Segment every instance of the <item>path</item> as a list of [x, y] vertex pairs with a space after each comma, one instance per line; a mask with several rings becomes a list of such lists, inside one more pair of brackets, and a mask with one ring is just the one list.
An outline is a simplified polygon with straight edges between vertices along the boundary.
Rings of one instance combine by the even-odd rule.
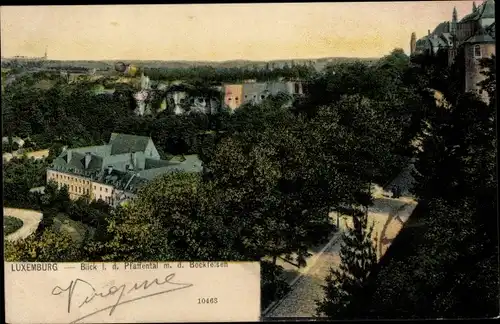
[[35, 232], [39, 225], [39, 224], [43, 217], [42, 213], [38, 211], [25, 209], [9, 208], [3, 207], [4, 218], [8, 216], [18, 218], [23, 221], [23, 225], [20, 229], [15, 232], [8, 235], [5, 239], [9, 241], [14, 241], [24, 239], [26, 238], [34, 232]]
[[[296, 264], [296, 254], [292, 254], [293, 260], [287, 260], [281, 257], [278, 257], [276, 263], [279, 266], [283, 267], [284, 271], [283, 276], [284, 274], [285, 279], [290, 285], [296, 281], [297, 277], [307, 272], [317, 261], [319, 256], [340, 237], [340, 232], [334, 232], [329, 235], [327, 240], [316, 246], [309, 249], [308, 251], [311, 255], [306, 259], [307, 265], [303, 268], [298, 268]], [[330, 218], [331, 216], [333, 222], [336, 223], [336, 217], [334, 213], [330, 213]], [[267, 257], [263, 260], [272, 261], [272, 257]]]
[[45, 158], [49, 155], [49, 151], [48, 149], [44, 149], [44, 150], [33, 151], [29, 152], [21, 153], [21, 151], [17, 151], [13, 153], [15, 154], [9, 153], [4, 153], [2, 157], [5, 162], [8, 162], [15, 157], [17, 158], [21, 158], [25, 153], [28, 159], [32, 158], [36, 160], [44, 159]]
[[[315, 262], [308, 267], [306, 271], [301, 271], [300, 275], [293, 283], [290, 291], [286, 296], [263, 312], [264, 318], [297, 317], [312, 317], [316, 315], [316, 301], [323, 299], [324, 294], [322, 286], [331, 267], [336, 267], [341, 263], [339, 254], [342, 240], [337, 240], [316, 256]], [[373, 241], [378, 245], [377, 253], [378, 259], [383, 255], [410, 215], [417, 204], [411, 197], [390, 198], [382, 196], [383, 190], [379, 190], [374, 195], [374, 205], [369, 208], [368, 213], [369, 221], [374, 222]], [[396, 183], [403, 189], [403, 194], [408, 195], [409, 187], [413, 184], [413, 180], [408, 170], [404, 170], [389, 185]], [[343, 216], [340, 226], [342, 231], [352, 226], [352, 219]]]

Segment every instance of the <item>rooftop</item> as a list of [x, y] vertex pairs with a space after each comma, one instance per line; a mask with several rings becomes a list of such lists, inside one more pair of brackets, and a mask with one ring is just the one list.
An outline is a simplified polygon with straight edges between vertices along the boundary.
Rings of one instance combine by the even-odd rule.
[[180, 160], [176, 161], [176, 157], [172, 158], [169, 162], [170, 162], [169, 168], [170, 167], [172, 171], [191, 172], [195, 173], [201, 171], [202, 163], [198, 156], [196, 155], [185, 155]]
[[486, 31], [483, 28], [480, 32], [474, 35], [465, 41], [465, 43], [475, 44], [486, 43], [495, 43], [495, 39]]
[[432, 33], [432, 35], [437, 34], [448, 33], [450, 30], [450, 22], [448, 21], [444, 21], [446, 22], [442, 22], [438, 25], [436, 27]]
[[496, 39], [495, 36], [495, 29], [496, 25], [494, 21], [491, 25], [486, 28], [486, 30], [490, 36], [494, 38], [495, 39]]
[[109, 145], [111, 145], [111, 155], [115, 155], [119, 154], [139, 152], [145, 150], [150, 140], [150, 137], [133, 135], [126, 134], [112, 133]]
[[[450, 33], [450, 22], [446, 21], [438, 24], [432, 33], [423, 37], [416, 41], [417, 48], [427, 47], [429, 45], [436, 47], [443, 47], [452, 46], [453, 41], [452, 36]], [[479, 21], [483, 19], [495, 19], [495, 7], [494, 9], [495, 1], [493, 0], [486, 0], [474, 11], [461, 19], [460, 23], [471, 21]], [[495, 43], [495, 22], [490, 20], [481, 21], [482, 28], [474, 35], [465, 41], [465, 43]], [[484, 31], [483, 28], [487, 28]]]
[[[49, 169], [90, 179], [95, 182], [112, 185], [116, 188], [134, 193], [141, 186], [161, 174], [178, 171], [183, 172], [202, 172], [202, 164], [197, 155], [190, 155], [179, 158], [173, 158], [169, 160], [162, 160], [155, 156], [146, 158], [143, 153], [151, 140], [149, 137], [124, 134], [112, 133], [109, 144], [105, 145], [68, 149], [64, 151], [54, 160], [53, 164]], [[139, 155], [131, 154], [119, 155], [125, 153], [135, 153]]]
[[62, 166], [61, 162], [65, 162], [68, 167], [72, 167], [78, 169], [96, 170], [100, 170], [102, 167], [103, 158], [98, 155], [90, 153], [91, 157], [90, 161], [86, 169], [85, 166], [85, 154], [77, 152], [71, 152], [71, 156], [68, 151], [63, 151], [61, 155], [54, 160], [54, 163]]
[[484, 19], [495, 18], [495, 1], [493, 0], [486, 0], [473, 12], [467, 15], [460, 20], [461, 23], [464, 22], [475, 20]]
[[132, 172], [124, 172], [113, 169], [95, 170], [89, 171], [71, 167], [64, 167], [57, 165], [55, 165], [49, 169], [78, 176], [89, 179], [93, 182], [110, 185], [114, 186], [117, 189], [135, 193], [143, 185], [149, 181]]

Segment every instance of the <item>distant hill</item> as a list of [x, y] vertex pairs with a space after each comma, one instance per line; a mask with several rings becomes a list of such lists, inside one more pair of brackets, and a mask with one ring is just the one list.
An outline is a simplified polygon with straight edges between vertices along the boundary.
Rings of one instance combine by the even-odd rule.
[[[264, 61], [238, 60], [232, 60], [219, 62], [215, 61], [171, 61], [149, 60], [105, 60], [99, 61], [77, 60], [49, 60], [41, 62], [44, 68], [57, 67], [63, 68], [68, 67], [79, 67], [91, 69], [94, 68], [98, 70], [106, 70], [113, 69], [114, 64], [118, 62], [124, 62], [133, 64], [139, 67], [158, 68], [185, 68], [205, 66], [211, 66], [215, 68], [251, 68], [255, 67], [260, 68], [264, 67], [268, 64], [275, 67], [281, 67], [287, 64], [290, 66], [294, 64], [302, 65], [311, 63], [319, 70], [323, 69], [327, 64], [332, 63], [351, 62], [355, 61], [372, 62], [378, 60], [378, 58], [361, 58], [339, 57], [325, 57], [327, 58], [305, 59], [287, 59]], [[2, 62], [12, 61], [14, 59], [2, 58]]]
[[264, 67], [268, 64], [277, 66], [282, 66], [286, 64], [291, 65], [292, 63], [299, 64], [304, 64], [311, 62], [315, 65], [325, 65], [329, 63], [351, 62], [356, 61], [361, 61], [370, 62], [378, 60], [380, 58], [360, 58], [338, 57], [326, 57], [328, 58], [308, 59], [287, 59], [263, 61], [240, 60], [218, 61], [155, 61], [125, 60], [107, 61], [111, 64], [122, 61], [139, 66], [145, 66], [153, 68], [186, 68], [200, 66], [206, 66], [230, 68], [235, 67], [241, 68], [248, 67]]

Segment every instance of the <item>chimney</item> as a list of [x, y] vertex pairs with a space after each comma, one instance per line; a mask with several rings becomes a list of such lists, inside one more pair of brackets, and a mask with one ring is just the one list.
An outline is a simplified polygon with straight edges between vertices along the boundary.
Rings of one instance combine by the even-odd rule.
[[130, 161], [131, 169], [135, 168], [134, 167], [134, 161], [135, 163], [134, 159], [134, 155], [131, 151], [130, 153]]
[[88, 169], [89, 164], [91, 160], [91, 154], [90, 152], [86, 152], [85, 155], [85, 169]]
[[111, 174], [113, 170], [113, 166], [109, 165], [108, 168], [108, 175], [110, 175]]
[[135, 169], [137, 170], [141, 170], [144, 169], [145, 165], [145, 160], [144, 153], [139, 151], [135, 152], [134, 153], [134, 157], [133, 155]]

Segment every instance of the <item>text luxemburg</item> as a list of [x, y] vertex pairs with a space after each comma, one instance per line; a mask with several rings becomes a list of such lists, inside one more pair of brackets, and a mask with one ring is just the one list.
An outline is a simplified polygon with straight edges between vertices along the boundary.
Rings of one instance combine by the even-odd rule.
[[[28, 262], [24, 263], [15, 263], [11, 264], [11, 268], [12, 272], [23, 272], [34, 271], [44, 272], [51, 271], [58, 271], [58, 263], [33, 263]], [[176, 267], [183, 267], [180, 262], [177, 266], [173, 263], [147, 262], [125, 262], [123, 265], [125, 270], [156, 270], [161, 268], [168, 269]], [[226, 268], [229, 266], [227, 262], [189, 262], [189, 268]], [[81, 262], [79, 269], [82, 271], [99, 271], [106, 270], [109, 268], [103, 263], [93, 263]], [[116, 270], [121, 269], [115, 265], [110, 269]]]
[[58, 263], [13, 263], [12, 265], [11, 263], [11, 268], [12, 272], [26, 272], [37, 271], [41, 272], [54, 271], [58, 271]]

